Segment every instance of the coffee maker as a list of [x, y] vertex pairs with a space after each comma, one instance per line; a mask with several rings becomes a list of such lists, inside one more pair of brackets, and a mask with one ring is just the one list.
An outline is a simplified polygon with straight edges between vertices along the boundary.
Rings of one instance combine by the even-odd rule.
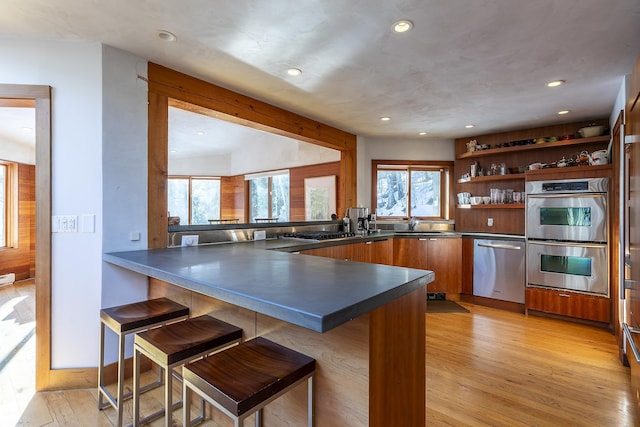
[[367, 234], [369, 231], [369, 224], [370, 218], [369, 213], [369, 209], [365, 207], [353, 207], [348, 209], [348, 214], [350, 225], [351, 231], [357, 234]]

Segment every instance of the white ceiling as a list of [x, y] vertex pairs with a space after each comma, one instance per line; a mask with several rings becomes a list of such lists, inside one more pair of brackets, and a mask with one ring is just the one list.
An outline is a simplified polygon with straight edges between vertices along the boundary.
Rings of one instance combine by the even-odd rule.
[[[454, 138], [520, 128], [609, 116], [623, 76], [629, 74], [640, 49], [640, 0], [324, 0], [320, 1], [290, 0], [190, 0], [186, 2], [162, 2], [155, 0], [115, 0], [103, 1], [69, 0], [3, 0], [0, 18], [0, 34], [97, 41], [135, 53], [141, 57], [366, 137], [413, 138], [423, 130], [431, 137]], [[413, 31], [403, 34], [392, 33], [391, 24], [402, 17], [414, 21]], [[177, 42], [166, 43], [153, 36], [159, 28], [177, 34]], [[564, 78], [568, 83], [556, 89], [545, 88], [545, 82]], [[285, 73], [288, 67], [302, 68], [303, 74], [293, 78]], [[555, 114], [564, 108], [572, 111], [566, 117]], [[390, 122], [380, 122], [380, 116], [391, 116]], [[477, 127], [468, 131], [463, 125], [473, 123]]]

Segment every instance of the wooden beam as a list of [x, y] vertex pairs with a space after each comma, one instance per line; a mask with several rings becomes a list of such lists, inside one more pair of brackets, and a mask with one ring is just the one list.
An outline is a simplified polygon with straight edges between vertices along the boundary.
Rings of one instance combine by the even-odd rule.
[[168, 167], [168, 107], [172, 106], [200, 114], [225, 120], [340, 151], [341, 155], [340, 175], [338, 179], [338, 196], [337, 211], [344, 212], [349, 206], [355, 206], [357, 198], [356, 187], [357, 178], [356, 163], [356, 136], [349, 133], [283, 109], [178, 72], [153, 63], [148, 63], [149, 101], [149, 133], [148, 137], [149, 167], [149, 210], [148, 214], [149, 248], [167, 247], [167, 204], [166, 183]]

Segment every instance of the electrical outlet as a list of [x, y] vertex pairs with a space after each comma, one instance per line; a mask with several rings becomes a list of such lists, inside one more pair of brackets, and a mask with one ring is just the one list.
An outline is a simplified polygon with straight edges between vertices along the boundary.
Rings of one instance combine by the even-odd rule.
[[67, 233], [78, 232], [78, 217], [74, 215], [57, 215], [52, 217], [52, 232], [61, 233]]
[[488, 218], [487, 221], [487, 226], [492, 227], [494, 224], [493, 218]]

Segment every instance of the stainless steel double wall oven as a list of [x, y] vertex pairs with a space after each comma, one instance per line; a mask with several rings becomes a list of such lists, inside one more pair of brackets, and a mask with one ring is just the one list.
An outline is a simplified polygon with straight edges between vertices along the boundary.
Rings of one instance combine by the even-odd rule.
[[527, 202], [526, 209], [527, 264], [527, 286], [537, 286], [607, 296], [609, 292], [609, 266], [608, 257], [607, 178], [587, 178], [582, 179], [547, 181], [531, 181], [526, 183]]

